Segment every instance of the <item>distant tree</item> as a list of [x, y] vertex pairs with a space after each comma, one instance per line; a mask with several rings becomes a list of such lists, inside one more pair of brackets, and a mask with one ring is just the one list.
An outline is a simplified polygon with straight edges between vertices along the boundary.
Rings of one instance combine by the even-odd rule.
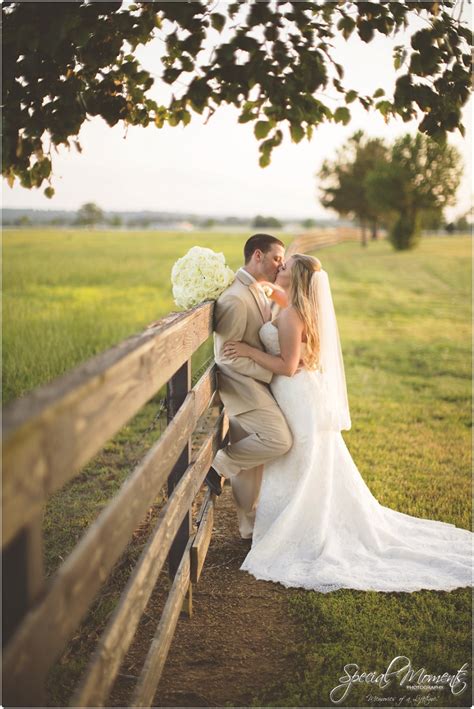
[[119, 227], [123, 224], [122, 219], [120, 215], [116, 214], [113, 214], [108, 220], [109, 225], [113, 227]]
[[370, 226], [373, 239], [377, 238], [377, 231], [379, 223], [383, 218], [385, 209], [380, 204], [369, 201], [366, 191], [365, 182], [366, 177], [378, 164], [387, 161], [389, 150], [384, 141], [378, 138], [368, 138], [362, 130], [357, 130], [337, 152], [336, 160], [332, 161], [325, 160], [317, 176], [322, 182], [320, 186], [320, 201], [323, 206], [334, 210], [341, 216], [347, 216], [357, 219], [361, 227], [361, 243], [364, 247], [367, 243], [366, 228]]
[[281, 228], [282, 224], [279, 220], [271, 216], [267, 216], [257, 215], [253, 221], [251, 225], [255, 228]]
[[102, 209], [94, 203], [88, 202], [81, 206], [77, 213], [76, 220], [76, 224], [86, 226], [94, 226], [104, 221], [104, 217]]
[[204, 220], [203, 224], [203, 228], [206, 229], [212, 229], [216, 224], [216, 220], [212, 218], [208, 218]]
[[225, 218], [224, 221], [225, 224], [234, 226], [243, 224], [245, 222], [240, 218], [231, 216]]
[[422, 210], [420, 217], [420, 229], [436, 230], [442, 227], [443, 221], [443, 213], [441, 208], [434, 208], [430, 209]]
[[[399, 116], [404, 121], [419, 119], [419, 130], [438, 139], [457, 128], [464, 135], [461, 112], [471, 90], [471, 30], [458, 20], [456, 0], [417, 2], [310, 2], [295, 0], [284, 2], [254, 1], [215, 4], [214, 0], [167, 2], [14, 2], [2, 2], [3, 84], [3, 174], [11, 186], [17, 177], [25, 188], [39, 187], [47, 180], [46, 196], [52, 197], [52, 148], [63, 145], [81, 148], [78, 137], [82, 124], [92, 116], [100, 116], [110, 125], [188, 125], [193, 113], [211, 115], [223, 105], [233, 105], [238, 109], [240, 123], [252, 122], [259, 145], [261, 167], [269, 165], [272, 149], [282, 143], [284, 129], [295, 143], [311, 138], [314, 129], [328, 121], [346, 125], [351, 119], [350, 104], [357, 101], [367, 110], [373, 107], [387, 120]], [[391, 97], [380, 87], [371, 95], [362, 95], [344, 81], [344, 67], [335, 59], [334, 40], [341, 37], [348, 41], [353, 33], [366, 43], [386, 37], [385, 50], [392, 52], [392, 39], [399, 31], [401, 43], [394, 48], [393, 63], [399, 73]], [[172, 86], [171, 98], [164, 106], [148, 95], [155, 80], [136, 58], [136, 48], [158, 37], [164, 50], [159, 81]], [[411, 20], [424, 20], [423, 27], [410, 36], [406, 29]], [[324, 100], [329, 92], [340, 99], [337, 106]]]
[[315, 220], [311, 218], [306, 218], [308, 219], [304, 219], [301, 223], [301, 226], [306, 229], [310, 229], [314, 228], [317, 224], [316, 220]]
[[128, 221], [129, 226], [142, 228], [146, 229], [149, 228], [153, 221], [150, 217], [144, 216], [137, 216], [132, 218]]
[[422, 214], [427, 211], [432, 212], [441, 210], [455, 201], [455, 195], [462, 173], [461, 155], [457, 149], [447, 143], [441, 144], [419, 133], [415, 136], [405, 134], [396, 140], [391, 151], [390, 161], [380, 165], [367, 176], [366, 183], [368, 196], [374, 205], [381, 205], [391, 214], [389, 236], [394, 247], [399, 250], [413, 248], [421, 236]]
[[471, 214], [469, 210], [468, 212], [458, 217], [455, 223], [456, 231], [461, 232], [470, 232], [472, 228], [472, 224], [468, 222], [467, 216]]
[[472, 232], [472, 224], [469, 223], [467, 216], [471, 214], [469, 209], [466, 213], [460, 216], [456, 219], [451, 221], [444, 224], [444, 228], [447, 233], [451, 234], [457, 232]]
[[31, 218], [27, 215], [23, 215], [17, 219], [16, 222], [18, 226], [22, 227], [31, 226], [32, 222]]

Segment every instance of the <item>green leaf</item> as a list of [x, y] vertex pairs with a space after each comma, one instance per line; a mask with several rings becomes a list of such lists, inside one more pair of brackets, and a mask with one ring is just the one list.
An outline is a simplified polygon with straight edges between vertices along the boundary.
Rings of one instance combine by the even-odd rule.
[[219, 32], [221, 32], [224, 27], [226, 22], [226, 17], [218, 13], [213, 13], [210, 15], [211, 23], [212, 27]]
[[382, 88], [378, 88], [373, 95], [373, 98], [377, 98], [382, 96], [386, 94]]
[[347, 92], [345, 96], [346, 104], [350, 104], [351, 103], [356, 99], [358, 95], [357, 91], [353, 90], [351, 90]]
[[277, 130], [276, 130], [272, 140], [273, 147], [275, 147], [281, 144], [283, 139], [283, 132], [279, 129]]
[[238, 48], [251, 53], [256, 52], [259, 48], [259, 44], [257, 40], [253, 37], [244, 35], [240, 35], [233, 41]]
[[343, 106], [342, 107], [338, 107], [334, 113], [334, 118], [336, 122], [342, 122], [344, 126], [349, 123], [351, 116], [349, 109]]
[[266, 39], [270, 41], [275, 41], [278, 39], [279, 35], [277, 27], [274, 25], [269, 25], [265, 30], [264, 34]]
[[411, 45], [414, 49], [422, 51], [430, 48], [432, 41], [432, 33], [430, 29], [424, 28], [414, 34], [411, 38]]
[[394, 68], [397, 70], [401, 67], [407, 56], [407, 51], [401, 48], [396, 48], [396, 50], [394, 53]]
[[273, 139], [267, 139], [261, 143], [259, 148], [261, 155], [259, 159], [259, 163], [261, 167], [267, 167], [270, 163], [270, 157], [273, 146]]
[[355, 22], [351, 17], [345, 16], [338, 22], [337, 28], [343, 33], [344, 39], [348, 39], [352, 32], [355, 26]]
[[421, 53], [414, 52], [411, 57], [409, 69], [412, 73], [419, 75], [423, 75], [424, 72]]
[[230, 17], [233, 18], [240, 8], [240, 3], [238, 2], [239, 1], [231, 3], [228, 7], [228, 12]]
[[189, 111], [185, 110], [184, 109], [181, 113], [181, 118], [184, 125], [188, 125], [191, 120], [191, 115]]
[[238, 118], [238, 123], [243, 124], [251, 121], [254, 117], [254, 116], [248, 113], [242, 113]]
[[265, 138], [270, 130], [271, 126], [270, 122], [266, 121], [257, 121], [254, 128], [254, 133], [257, 139], [261, 139]]
[[382, 100], [384, 101], [380, 101], [375, 104], [375, 108], [380, 111], [380, 112], [385, 118], [390, 113], [392, 109], [392, 105], [390, 101], [386, 100]]
[[53, 188], [50, 186], [46, 188], [45, 187], [44, 192], [45, 196], [50, 199], [54, 196], [55, 192], [54, 188]]
[[369, 21], [362, 20], [358, 27], [359, 35], [362, 40], [367, 43], [373, 39], [374, 33], [374, 29], [372, 25]]
[[303, 128], [300, 124], [296, 124], [294, 123], [290, 125], [290, 132], [291, 138], [293, 142], [298, 143], [301, 141], [305, 134], [305, 132]]
[[167, 67], [163, 73], [162, 78], [165, 83], [172, 84], [181, 73], [181, 69], [173, 68], [171, 67]]
[[46, 178], [50, 176], [52, 166], [51, 162], [48, 158], [44, 158], [39, 164], [40, 168], [40, 174], [42, 178]]
[[186, 72], [190, 72], [193, 71], [194, 67], [194, 63], [191, 59], [191, 58], [186, 56], [182, 56], [181, 59], [181, 64], [182, 70]]

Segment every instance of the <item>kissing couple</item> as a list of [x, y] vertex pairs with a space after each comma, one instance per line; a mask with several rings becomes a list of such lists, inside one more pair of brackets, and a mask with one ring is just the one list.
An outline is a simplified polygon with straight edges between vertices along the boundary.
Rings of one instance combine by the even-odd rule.
[[[296, 253], [285, 259], [284, 243], [269, 234], [254, 234], [244, 245], [244, 265], [237, 271], [235, 280], [220, 296], [215, 304], [214, 351], [218, 374], [218, 391], [229, 419], [229, 443], [218, 451], [206, 478], [207, 486], [217, 495], [221, 494], [223, 478], [230, 480], [242, 538], [251, 539], [251, 547], [240, 568], [252, 574], [255, 578], [326, 593], [343, 588], [380, 591], [448, 590], [472, 585], [472, 532], [449, 523], [411, 516], [381, 505], [370, 492], [348, 450], [341, 433], [351, 427], [343, 359], [329, 277], [318, 259], [310, 255]], [[271, 288], [273, 299], [267, 298], [266, 290]]]

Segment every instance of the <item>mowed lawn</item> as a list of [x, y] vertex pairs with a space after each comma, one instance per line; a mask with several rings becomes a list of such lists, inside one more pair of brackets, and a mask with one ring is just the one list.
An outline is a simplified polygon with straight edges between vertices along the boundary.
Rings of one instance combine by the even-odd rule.
[[170, 274], [173, 263], [196, 244], [224, 251], [230, 267], [236, 269], [241, 263], [245, 234], [229, 235], [202, 233], [95, 231], [31, 230], [5, 230], [3, 236], [3, 404], [20, 396], [133, 334], [140, 332], [151, 322], [177, 309], [172, 297]]
[[[330, 277], [342, 342], [353, 428], [343, 436], [365, 481], [380, 503], [406, 513], [471, 527], [471, 240], [467, 237], [426, 237], [413, 252], [395, 252], [386, 241], [371, 243], [366, 250], [354, 242], [323, 249], [317, 253]], [[3, 244], [3, 399], [5, 403], [44, 383], [143, 328], [152, 321], [176, 308], [173, 302], [169, 280], [172, 263], [196, 243], [224, 253], [231, 268], [241, 266], [243, 245], [248, 234], [101, 232], [4, 231]], [[329, 691], [339, 683], [345, 663], [357, 663], [361, 671], [383, 671], [397, 654], [409, 657], [415, 670], [424, 667], [432, 674], [454, 673], [466, 662], [470, 664], [471, 596], [469, 588], [449, 592], [385, 593], [341, 591], [327, 595], [288, 590], [288, 611], [306, 631], [306, 645], [299, 647], [301, 674], [297, 679], [286, 678], [280, 686], [265, 689], [255, 700], [255, 706], [330, 706]], [[50, 571], [67, 554], [82, 531], [130, 470], [121, 467], [116, 473], [109, 467], [104, 473], [110, 484], [97, 486], [102, 470], [68, 487], [67, 496], [55, 497], [61, 505], [49, 507], [46, 523], [46, 557]], [[354, 686], [343, 706], [379, 706], [386, 696], [414, 698], [420, 693], [394, 684], [384, 690], [374, 685]], [[448, 689], [429, 692], [421, 706], [472, 706], [471, 688], [457, 696]]]
[[[342, 342], [353, 428], [342, 435], [368, 487], [382, 504], [411, 515], [445, 521], [471, 530], [471, 238], [425, 238], [414, 252], [395, 253], [387, 243], [370, 244], [366, 252], [355, 244], [343, 244], [317, 253], [330, 276]], [[467, 662], [467, 689], [458, 695], [447, 688], [422, 691], [401, 686], [395, 677], [385, 689], [364, 682], [353, 685], [340, 706], [469, 706], [473, 705], [471, 673], [471, 589], [467, 588], [446, 592], [384, 593], [343, 590], [328, 595], [295, 590], [288, 595], [288, 612], [304, 629], [306, 642], [297, 649], [301, 669], [300, 676], [268, 690], [255, 699], [254, 706], [333, 706], [329, 694], [345, 677], [344, 666], [353, 663], [349, 671], [384, 673], [392, 659], [403, 655], [410, 659], [413, 671], [423, 668], [430, 675], [454, 674]]]

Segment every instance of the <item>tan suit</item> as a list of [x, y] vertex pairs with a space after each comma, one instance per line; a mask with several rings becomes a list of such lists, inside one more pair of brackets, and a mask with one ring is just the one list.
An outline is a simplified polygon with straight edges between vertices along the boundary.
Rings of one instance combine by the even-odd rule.
[[241, 537], [249, 538], [252, 533], [263, 471], [263, 464], [286, 453], [292, 445], [292, 437], [289, 427], [268, 386], [274, 374], [248, 358], [229, 359], [223, 355], [224, 342], [231, 340], [244, 342], [263, 351], [263, 346], [259, 336], [259, 329], [271, 316], [269, 303], [259, 292], [252, 277], [244, 269], [239, 269], [235, 280], [217, 300], [214, 313], [214, 353], [218, 371], [218, 384], [219, 394], [229, 418], [229, 445], [218, 451], [212, 466], [223, 476], [230, 479], [238, 516]]

